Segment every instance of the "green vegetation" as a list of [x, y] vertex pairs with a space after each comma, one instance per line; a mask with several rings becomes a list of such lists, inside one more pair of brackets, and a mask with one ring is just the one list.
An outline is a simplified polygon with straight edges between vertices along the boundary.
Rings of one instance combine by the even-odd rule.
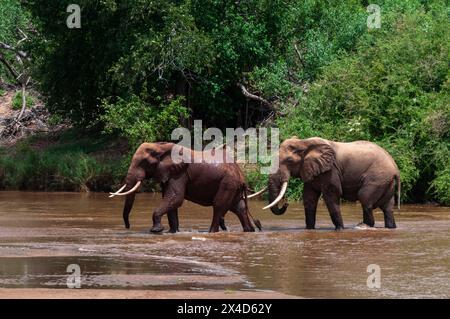
[[[24, 37], [17, 30], [27, 30], [30, 20], [30, 16], [27, 10], [22, 7], [19, 0], [2, 0], [0, 7], [0, 42], [15, 46], [20, 38]], [[15, 79], [11, 76], [10, 72], [7, 71], [2, 63], [0, 63], [0, 82], [15, 83]], [[1, 50], [0, 53], [3, 55], [4, 59], [10, 62], [14, 60], [14, 54], [7, 50]]]
[[[83, 21], [81, 30], [69, 30], [64, 23], [68, 15], [63, 9], [69, 1], [55, 1], [45, 4], [40, 1], [28, 1], [27, 6], [37, 20], [42, 36], [34, 38], [34, 54], [40, 57], [35, 74], [51, 111], [68, 117], [81, 128], [107, 124], [110, 117], [101, 117], [105, 110], [98, 101], [107, 99], [109, 105], [135, 102], [135, 95], [149, 108], [162, 109], [179, 96], [183, 96], [193, 118], [201, 118], [209, 125], [220, 127], [236, 126], [242, 119], [245, 100], [237, 84], [242, 83], [259, 90], [268, 90], [268, 99], [277, 99], [287, 95], [293, 83], [314, 79], [320, 68], [337, 58], [341, 52], [352, 49], [359, 36], [364, 33], [366, 15], [364, 7], [356, 1], [349, 1], [329, 7], [328, 1], [272, 1], [254, 0], [239, 2], [220, 0], [164, 1], [90, 1], [78, 1], [83, 10]], [[255, 125], [261, 116], [251, 119]], [[270, 86], [270, 80], [280, 82]]]
[[[22, 107], [22, 92], [17, 92], [14, 97], [12, 101], [12, 109], [16, 110], [20, 110]], [[26, 106], [27, 107], [29, 108], [33, 106], [35, 102], [34, 101], [33, 97], [27, 94], [25, 94]]]
[[188, 117], [188, 111], [182, 104], [183, 98], [180, 97], [171, 101], [168, 105], [158, 108], [153, 108], [146, 105], [138, 96], [132, 96], [129, 102], [122, 99], [112, 105], [104, 100], [102, 105], [105, 110], [105, 114], [101, 117], [105, 123], [105, 132], [110, 133], [119, 132], [123, 136], [127, 138], [130, 143], [132, 149], [135, 149], [143, 141], [170, 140], [171, 133], [175, 128], [179, 126], [179, 121], [181, 117]]
[[[319, 136], [330, 139], [345, 141], [364, 139], [376, 142], [391, 153], [401, 169], [403, 198], [412, 201], [436, 201], [450, 205], [450, 149], [449, 122], [450, 6], [446, 0], [381, 0], [376, 2], [381, 8], [381, 29], [367, 29], [367, 1], [351, 0], [331, 2], [326, 0], [286, 1], [251, 0], [247, 1], [205, 0], [159, 1], [135, 0], [77, 1], [82, 9], [82, 29], [68, 29], [65, 22], [68, 15], [65, 9], [70, 1], [62, 0], [47, 2], [28, 0], [21, 6], [18, 0], [4, 0], [0, 12], [0, 39], [16, 39], [15, 25], [26, 25], [30, 19], [37, 32], [30, 32], [27, 50], [33, 55], [33, 77], [55, 123], [69, 119], [77, 129], [78, 139], [91, 135], [88, 144], [121, 135], [128, 141], [129, 149], [119, 153], [123, 156], [142, 141], [168, 140], [172, 129], [180, 125], [190, 127], [193, 119], [202, 119], [206, 127], [280, 126], [282, 139], [295, 135], [301, 137]], [[93, 182], [97, 177], [111, 180], [104, 189], [117, 182], [125, 166], [126, 156], [119, 161], [121, 169], [114, 168], [85, 149], [76, 147], [72, 148], [33, 150], [30, 146], [16, 147], [13, 155], [2, 156], [3, 178], [0, 182], [5, 187], [35, 188], [45, 171], [51, 173], [47, 189], [102, 189], [101, 182]], [[245, 170], [252, 188], [260, 188], [267, 180], [253, 168]], [[60, 160], [67, 153], [77, 171], [72, 180], [60, 178], [66, 174]], [[289, 184], [288, 196], [296, 198], [300, 197], [302, 186], [300, 180]], [[240, 84], [250, 92], [265, 99], [270, 106], [244, 96]], [[16, 169], [7, 161], [20, 163]], [[27, 173], [40, 177], [27, 178]]]
[[60, 190], [73, 191], [100, 191], [111, 190], [119, 185], [128, 166], [127, 158], [121, 154], [118, 141], [109, 137], [87, 137], [76, 130], [68, 130], [59, 136], [51, 139], [47, 136], [35, 136], [16, 144], [14, 148], [2, 149], [0, 153], [0, 187], [7, 189], [34, 190], [56, 191]]

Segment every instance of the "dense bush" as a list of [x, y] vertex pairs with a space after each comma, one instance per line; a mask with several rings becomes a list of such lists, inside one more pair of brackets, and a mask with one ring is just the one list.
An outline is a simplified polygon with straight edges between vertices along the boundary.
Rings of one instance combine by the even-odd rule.
[[188, 118], [188, 110], [182, 105], [183, 97], [172, 100], [169, 104], [158, 107], [150, 107], [137, 96], [133, 96], [128, 102], [120, 98], [116, 103], [110, 103], [105, 100], [102, 105], [106, 112], [101, 116], [105, 123], [105, 132], [108, 133], [120, 132], [121, 135], [127, 138], [130, 143], [132, 151], [141, 143], [158, 140], [170, 140], [172, 130], [179, 126], [180, 118]]
[[[135, 95], [150, 107], [159, 107], [158, 100], [164, 99], [164, 105], [170, 105], [170, 100], [183, 95], [193, 118], [202, 118], [207, 126], [228, 127], [242, 123], [246, 101], [237, 84], [244, 83], [255, 93], [263, 91], [268, 99], [275, 100], [282, 98], [293, 83], [314, 79], [322, 66], [329, 64], [343, 51], [352, 50], [359, 36], [364, 33], [365, 11], [358, 1], [348, 1], [330, 6], [328, 1], [320, 0], [303, 2], [255, 0], [238, 2], [221, 0], [159, 1], [77, 1], [82, 9], [82, 29], [68, 29], [65, 24], [68, 15], [65, 10], [70, 1], [55, 1], [44, 3], [31, 0], [26, 2], [41, 33], [33, 39], [34, 46], [33, 53], [38, 57], [35, 73], [51, 111], [67, 117], [82, 128], [97, 123], [104, 110], [101, 106], [100, 100], [129, 101]], [[253, 123], [268, 113], [256, 102], [250, 101], [252, 108], [260, 111], [251, 113], [249, 121]], [[271, 83], [278, 80], [284, 84], [282, 90]]]
[[99, 120], [105, 109], [101, 107], [101, 101], [107, 99], [110, 103], [128, 101], [135, 95], [150, 107], [161, 107], [161, 101], [167, 101], [166, 105], [170, 105], [170, 99], [184, 94], [184, 87], [179, 93], [176, 86], [189, 74], [208, 67], [207, 41], [197, 29], [187, 11], [186, 5], [179, 5], [168, 0], [162, 1], [92, 1], [85, 0], [76, 2], [81, 8], [82, 24], [80, 29], [67, 29], [66, 22], [68, 15], [66, 8], [72, 1], [55, 1], [43, 3], [39, 1], [27, 1], [27, 6], [33, 14], [41, 34], [33, 39], [33, 53], [39, 57], [36, 61], [35, 76], [39, 81], [41, 90], [51, 111], [69, 119], [80, 128], [98, 126]]

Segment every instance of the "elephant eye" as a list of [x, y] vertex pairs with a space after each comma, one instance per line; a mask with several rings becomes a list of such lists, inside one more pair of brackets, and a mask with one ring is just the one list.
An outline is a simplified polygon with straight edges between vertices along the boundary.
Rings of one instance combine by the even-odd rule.
[[151, 156], [156, 158], [159, 157], [159, 152], [158, 152], [154, 150], [149, 150], [150, 157]]
[[293, 158], [291, 157], [287, 157], [285, 160], [285, 162], [290, 163], [294, 162]]

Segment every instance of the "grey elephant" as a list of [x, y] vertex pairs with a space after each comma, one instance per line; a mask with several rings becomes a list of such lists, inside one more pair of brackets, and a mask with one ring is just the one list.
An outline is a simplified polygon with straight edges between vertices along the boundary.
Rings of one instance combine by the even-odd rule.
[[322, 195], [336, 229], [344, 228], [340, 207], [340, 198], [350, 201], [359, 201], [363, 209], [363, 222], [370, 227], [374, 226], [373, 210], [379, 208], [384, 212], [385, 228], [397, 228], [393, 214], [395, 187], [394, 183], [397, 183], [398, 199], [398, 205], [400, 209], [400, 172], [395, 162], [388, 152], [376, 144], [366, 141], [358, 141], [346, 143], [327, 140], [317, 137], [302, 139], [293, 137], [286, 140], [280, 145], [279, 154], [279, 168], [277, 172], [269, 176], [268, 187], [270, 204], [264, 208], [270, 208], [275, 215], [282, 215], [288, 206], [287, 202], [280, 208], [278, 204], [285, 194], [290, 176], [300, 178], [304, 183], [303, 201], [305, 211], [306, 229], [315, 229], [317, 205], [320, 195]]

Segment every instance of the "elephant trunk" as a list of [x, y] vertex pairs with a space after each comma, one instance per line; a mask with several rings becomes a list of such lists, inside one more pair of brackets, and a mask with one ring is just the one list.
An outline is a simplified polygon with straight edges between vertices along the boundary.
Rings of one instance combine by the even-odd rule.
[[123, 193], [126, 196], [123, 211], [123, 218], [126, 229], [130, 229], [129, 216], [133, 207], [136, 192], [139, 188], [142, 182], [145, 177], [145, 173], [142, 169], [130, 166], [127, 176], [126, 181], [126, 187]]
[[135, 198], [135, 194], [133, 191], [133, 193], [126, 195], [126, 197], [123, 212], [123, 218], [125, 226], [128, 230], [130, 228], [129, 217], [130, 214], [134, 203]]
[[[283, 183], [288, 183], [290, 176], [289, 171], [285, 167], [281, 167], [275, 174], [270, 175], [268, 184], [269, 194], [269, 203], [273, 203], [277, 198], [282, 190], [283, 186]], [[289, 204], [285, 203], [280, 209], [278, 203], [270, 208], [273, 214], [277, 215], [281, 215], [285, 213]]]

